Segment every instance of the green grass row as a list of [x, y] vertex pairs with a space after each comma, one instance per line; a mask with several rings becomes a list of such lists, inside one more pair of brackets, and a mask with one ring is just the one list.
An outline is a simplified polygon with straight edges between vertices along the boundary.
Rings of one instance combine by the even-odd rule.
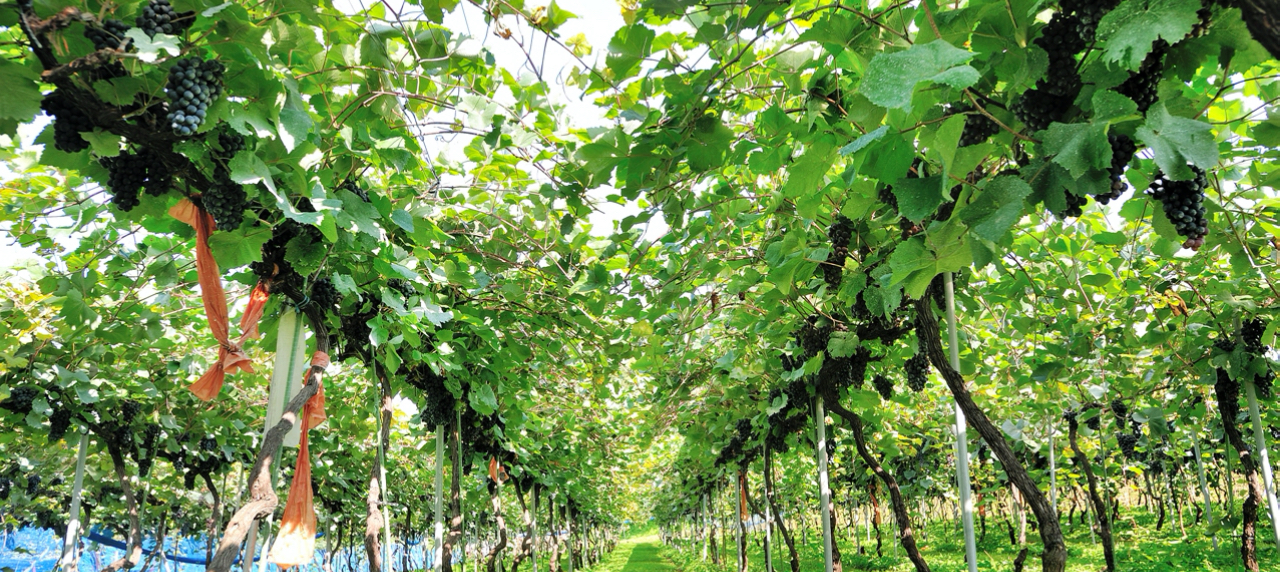
[[[1216, 550], [1204, 532], [1205, 526], [1186, 526], [1187, 537], [1183, 538], [1177, 522], [1166, 522], [1162, 530], [1155, 531], [1155, 517], [1137, 509], [1132, 518], [1123, 514], [1115, 529], [1117, 565], [1121, 571], [1166, 572], [1198, 571], [1211, 572], [1243, 571], [1237, 539], [1220, 534]], [[882, 557], [876, 557], [874, 535], [869, 546], [862, 530], [862, 545], [868, 554], [858, 554], [853, 540], [844, 527], [839, 542], [844, 569], [904, 572], [914, 569], [899, 547], [895, 556], [895, 540], [889, 527], [884, 527]], [[921, 543], [922, 554], [935, 572], [962, 572], [966, 571], [962, 532], [950, 524], [930, 525]], [[977, 543], [979, 570], [1009, 572], [1020, 548], [1011, 544], [1004, 523], [988, 519], [988, 534]], [[1079, 524], [1068, 526], [1063, 522], [1069, 553], [1068, 572], [1095, 572], [1103, 567], [1103, 552], [1100, 540], [1092, 541], [1087, 527]], [[721, 567], [702, 562], [700, 547], [680, 551], [664, 546], [660, 555], [675, 563], [683, 572], [724, 572], [734, 570], [737, 550], [731, 534], [726, 557]], [[1269, 521], [1263, 520], [1258, 527], [1258, 556], [1262, 570], [1280, 570], [1280, 562]], [[823, 572], [821, 534], [810, 531], [807, 545], [800, 546], [799, 534], [796, 539], [802, 572]], [[1029, 556], [1025, 565], [1027, 571], [1039, 570], [1039, 536], [1028, 529]], [[749, 571], [765, 570], [763, 552], [753, 536], [748, 545]], [[779, 537], [773, 553], [775, 571], [790, 572], [788, 551]]]

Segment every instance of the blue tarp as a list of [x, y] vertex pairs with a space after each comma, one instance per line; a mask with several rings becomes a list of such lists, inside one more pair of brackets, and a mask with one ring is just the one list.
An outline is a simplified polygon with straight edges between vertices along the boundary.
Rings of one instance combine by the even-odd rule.
[[[46, 572], [52, 570], [61, 552], [62, 536], [46, 529], [24, 528], [5, 535], [0, 550], [0, 570], [9, 569], [15, 572]], [[159, 570], [160, 555], [156, 556], [147, 572], [201, 572], [205, 570], [205, 536], [180, 538], [167, 538], [163, 547], [167, 562], [164, 571]], [[92, 528], [81, 538], [82, 549], [78, 572], [97, 572], [123, 555], [124, 540], [113, 538], [109, 531]], [[363, 546], [345, 548], [334, 554], [334, 570], [367, 569]], [[415, 542], [407, 546], [412, 567], [419, 568], [434, 561], [435, 551], [427, 549], [426, 544]], [[301, 572], [319, 572], [325, 554], [323, 540], [317, 540], [317, 553], [310, 566], [294, 570]], [[392, 548], [392, 560], [398, 563], [405, 556], [405, 544], [395, 544]], [[155, 539], [144, 539], [142, 544], [145, 556], [157, 551]], [[267, 565], [270, 572], [280, 571], [275, 565]]]

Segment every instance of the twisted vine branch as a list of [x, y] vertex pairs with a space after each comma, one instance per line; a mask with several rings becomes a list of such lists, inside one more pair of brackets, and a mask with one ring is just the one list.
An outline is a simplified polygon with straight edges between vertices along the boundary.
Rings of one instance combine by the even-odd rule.
[[[250, 473], [248, 481], [248, 500], [232, 517], [227, 525], [214, 557], [208, 567], [208, 572], [230, 572], [241, 544], [256, 521], [271, 515], [279, 503], [279, 498], [275, 492], [269, 469], [279, 452], [285, 438], [297, 421], [298, 415], [308, 400], [318, 392], [324, 368], [313, 364], [309, 369], [303, 387], [288, 403], [280, 420], [267, 434]], [[304, 309], [315, 336], [317, 351], [328, 353], [330, 349], [329, 334], [324, 322], [324, 310], [317, 305], [311, 304]]]

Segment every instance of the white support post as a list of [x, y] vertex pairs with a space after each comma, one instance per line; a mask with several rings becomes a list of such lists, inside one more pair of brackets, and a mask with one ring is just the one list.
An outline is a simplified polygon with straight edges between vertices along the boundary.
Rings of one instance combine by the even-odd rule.
[[831, 491], [829, 485], [824, 406], [822, 396], [817, 396], [815, 403], [815, 421], [817, 436], [817, 452], [818, 458], [820, 503], [819, 514], [823, 532], [823, 542], [824, 568], [825, 572], [833, 572], [832, 530], [831, 525], [829, 507]]
[[1280, 506], [1278, 506], [1269, 454], [1260, 417], [1255, 385], [1252, 379], [1246, 379], [1245, 385], [1250, 416], [1252, 424], [1256, 451], [1260, 454], [1259, 463], [1262, 469], [1264, 484], [1273, 531], [1277, 545], [1280, 546], [1280, 523], [1277, 523], [1277, 517], [1280, 517]]
[[[1207, 484], [1200, 448], [1198, 442], [1198, 435], [1191, 433], [1192, 438], [1193, 452], [1196, 458], [1196, 464], [1198, 480], [1199, 485], [1205, 507], [1205, 521], [1211, 524], [1214, 523], [1212, 501]], [[1218, 542], [1216, 537], [1216, 533], [1211, 535], [1212, 545], [1215, 550], [1218, 548]]]
[[443, 480], [444, 452], [444, 425], [438, 425], [436, 429], [436, 456], [435, 479], [435, 528], [434, 532], [435, 546], [435, 556], [432, 561], [434, 569], [439, 569], [441, 558], [441, 550], [443, 546], [443, 501], [445, 494]]
[[568, 552], [568, 572], [575, 572], [574, 555], [575, 544], [573, 532], [574, 526], [574, 521], [571, 513], [568, 509], [568, 498], [566, 495], [565, 507], [566, 505], [565, 516]]
[[[267, 411], [263, 432], [264, 437], [281, 419], [288, 399], [300, 389], [304, 369], [309, 363], [304, 354], [306, 341], [305, 330], [299, 322], [297, 310], [288, 305], [281, 313], [277, 331], [276, 357], [269, 392]], [[241, 565], [243, 572], [251, 572], [254, 557], [258, 552], [258, 529], [264, 523], [256, 523], [250, 527]], [[297, 447], [300, 435], [300, 424], [295, 424], [284, 440], [283, 446]], [[269, 536], [263, 536], [261, 554], [266, 556], [270, 542]], [[278, 471], [276, 460], [270, 469], [273, 484]], [[261, 560], [261, 571], [266, 572], [267, 560], [264, 556]], [[268, 516], [265, 523], [269, 535], [272, 518]]]
[[[957, 464], [957, 473], [960, 497], [962, 520], [964, 531], [966, 558], [969, 572], [977, 572], [977, 563], [973, 513], [967, 444], [967, 425], [964, 413], [957, 402], [955, 406], [955, 417]], [[949, 356], [952, 368], [960, 370], [959, 350], [954, 297], [954, 285], [951, 273], [944, 273], [944, 288], [949, 345]]]
[[700, 496], [701, 504], [701, 511], [699, 517], [699, 523], [702, 539], [701, 561], [707, 561], [708, 551], [707, 509], [706, 495], [705, 493]]
[[532, 490], [532, 497], [530, 501], [532, 506], [530, 532], [530, 556], [532, 571], [537, 572], [538, 568], [538, 551], [537, 538], [538, 540], [537, 526], [539, 511], [539, 504], [540, 497], [539, 490], [536, 485]]
[[77, 551], [76, 547], [80, 530], [80, 511], [88, 443], [88, 434], [81, 434], [79, 439], [77, 459], [74, 476], [72, 494], [69, 512], [69, 519], [62, 552], [59, 562], [63, 569], [76, 570]]

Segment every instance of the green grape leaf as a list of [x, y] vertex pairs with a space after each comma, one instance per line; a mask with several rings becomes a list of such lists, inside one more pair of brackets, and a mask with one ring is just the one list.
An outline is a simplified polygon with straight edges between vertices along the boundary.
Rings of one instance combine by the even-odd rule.
[[1198, 0], [1126, 0], [1102, 18], [1098, 25], [1096, 36], [1104, 47], [1103, 56], [1107, 61], [1120, 62], [1129, 69], [1137, 70], [1157, 39], [1163, 39], [1172, 44], [1178, 42], [1188, 34], [1199, 20], [1197, 13], [1201, 6]]
[[998, 242], [1009, 229], [1022, 215], [1026, 197], [1031, 194], [1032, 189], [1027, 183], [1016, 177], [1010, 176], [998, 176], [979, 191], [970, 202], [955, 209], [954, 215], [968, 225], [976, 236], [992, 242]]
[[396, 209], [391, 211], [390, 216], [391, 221], [405, 231], [409, 233], [413, 233], [415, 228], [412, 215], [402, 209]]
[[899, 213], [910, 220], [919, 222], [937, 210], [938, 206], [944, 202], [944, 186], [947, 180], [944, 176], [937, 175], [923, 178], [901, 178], [893, 184], [893, 193], [897, 199]]
[[836, 157], [836, 150], [833, 144], [824, 139], [814, 142], [794, 164], [787, 169], [788, 176], [786, 184], [782, 188], [783, 195], [788, 198], [794, 198], [817, 192]]
[[478, 413], [482, 415], [489, 415], [496, 411], [498, 407], [497, 398], [492, 387], [487, 383], [472, 383], [472, 390], [469, 394], [469, 401], [472, 408]]
[[939, 157], [946, 172], [953, 172], [953, 163], [959, 147], [959, 141], [964, 129], [965, 117], [961, 114], [954, 114], [944, 122], [937, 131], [933, 140], [929, 146], [930, 155]]
[[853, 332], [834, 332], [831, 336], [828, 345], [827, 351], [834, 357], [839, 358], [852, 356], [860, 345], [860, 340]]
[[1112, 90], [1100, 90], [1095, 92], [1091, 100], [1092, 112], [1092, 120], [1096, 122], [1103, 122], [1132, 116], [1137, 113], [1137, 104], [1131, 99]]
[[275, 199], [276, 205], [288, 218], [304, 224], [315, 224], [319, 222], [322, 214], [317, 212], [305, 213], [297, 210], [287, 196], [277, 188], [269, 167], [256, 154], [243, 152], [238, 154], [228, 163], [231, 179], [235, 182], [248, 185], [261, 183]]
[[840, 155], [846, 156], [856, 153], [882, 137], [889, 131], [889, 125], [882, 125], [882, 126], [859, 137], [839, 150]]
[[246, 226], [234, 231], [219, 231], [214, 233], [209, 237], [208, 244], [220, 269], [225, 270], [246, 265], [261, 259], [261, 247], [270, 239], [272, 234], [271, 229], [265, 226], [259, 227]]
[[1136, 130], [1137, 138], [1153, 150], [1157, 166], [1172, 180], [1189, 180], [1195, 177], [1188, 163], [1207, 170], [1217, 165], [1218, 152], [1211, 126], [1204, 122], [1171, 115], [1161, 101], [1148, 110], [1146, 123]]
[[120, 155], [120, 144], [122, 137], [118, 135], [95, 128], [93, 131], [85, 132], [81, 132], [82, 137], [89, 142], [94, 153], [99, 156], [106, 157], [114, 157]]
[[954, 217], [945, 223], [933, 225], [924, 236], [916, 236], [898, 245], [890, 256], [889, 263], [892, 273], [892, 284], [902, 284], [907, 295], [916, 298], [923, 294], [933, 277], [942, 272], [953, 272], [962, 268], [972, 262], [972, 252], [964, 236], [966, 230], [963, 224], [957, 223]]
[[13, 62], [6, 58], [0, 58], [0, 84], [5, 86], [4, 96], [0, 98], [0, 119], [11, 119], [20, 122], [27, 122], [40, 112], [40, 104], [43, 97], [36, 82], [38, 76], [28, 68]]
[[285, 146], [288, 151], [292, 152], [300, 142], [304, 140], [313, 127], [312, 119], [306, 110], [306, 105], [295, 91], [291, 89], [286, 100], [286, 105], [279, 111], [277, 123], [280, 140]]
[[629, 75], [632, 69], [651, 53], [656, 32], [645, 26], [639, 24], [620, 28], [610, 40], [608, 44], [609, 54], [606, 58], [607, 67], [617, 77], [625, 77]]
[[1053, 155], [1053, 161], [1067, 169], [1071, 176], [1077, 178], [1094, 169], [1105, 168], [1110, 164], [1111, 150], [1107, 137], [1105, 124], [1087, 123], [1064, 124], [1054, 122], [1044, 135], [1044, 150]]
[[957, 48], [943, 40], [936, 40], [925, 44], [916, 44], [904, 51], [877, 54], [869, 65], [858, 90], [872, 102], [882, 107], [910, 110], [912, 94], [916, 85], [926, 81], [945, 84], [958, 89], [975, 84], [980, 78], [979, 72], [971, 66], [963, 65], [977, 54]]
[[697, 171], [703, 171], [713, 169], [723, 165], [734, 136], [732, 131], [722, 124], [718, 116], [711, 114], [706, 114], [696, 123], [692, 136], [693, 141], [688, 147], [688, 152], [689, 167]]
[[59, 315], [69, 324], [73, 326], [80, 326], [89, 324], [96, 319], [97, 315], [90, 305], [86, 303], [81, 292], [73, 289], [67, 291], [62, 303], [62, 307]]
[[146, 83], [144, 79], [129, 76], [96, 81], [93, 85], [95, 93], [106, 102], [122, 106], [132, 103], [138, 93], [142, 92]]
[[1262, 145], [1269, 147], [1275, 147], [1280, 146], [1280, 116], [1273, 113], [1268, 119], [1253, 126], [1251, 131], [1251, 135], [1255, 141]]

